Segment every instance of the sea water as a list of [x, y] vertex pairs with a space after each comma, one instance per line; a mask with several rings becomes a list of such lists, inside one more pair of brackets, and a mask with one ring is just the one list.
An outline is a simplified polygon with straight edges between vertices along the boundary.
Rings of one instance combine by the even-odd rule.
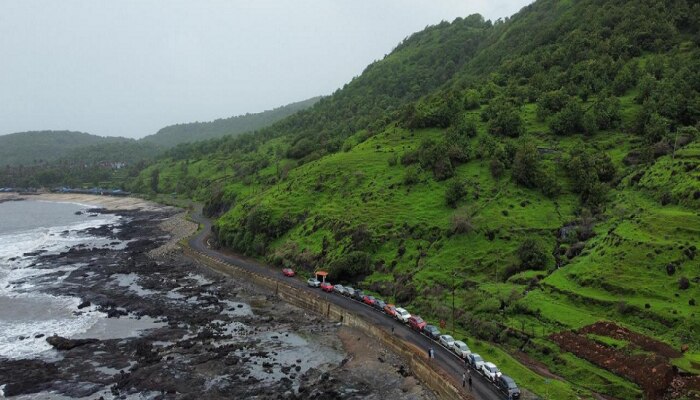
[[66, 337], [78, 336], [97, 324], [106, 316], [92, 306], [78, 311], [77, 307], [82, 300], [74, 297], [52, 295], [41, 291], [49, 286], [57, 284], [80, 265], [45, 265], [38, 262], [39, 255], [27, 253], [56, 254], [80, 244], [93, 247], [108, 245], [109, 239], [92, 236], [84, 232], [88, 228], [119, 224], [120, 216], [108, 214], [93, 214], [85, 212], [92, 206], [82, 204], [36, 201], [27, 201], [0, 202], [0, 358], [14, 359], [38, 357], [52, 348], [44, 338], [55, 334]]

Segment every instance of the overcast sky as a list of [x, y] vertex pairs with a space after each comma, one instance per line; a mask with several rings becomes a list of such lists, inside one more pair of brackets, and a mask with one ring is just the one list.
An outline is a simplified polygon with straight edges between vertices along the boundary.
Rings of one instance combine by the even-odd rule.
[[77, 130], [100, 135], [142, 137], [170, 124], [209, 120], [268, 109], [315, 96], [329, 94], [358, 75], [372, 61], [380, 59], [405, 37], [430, 25], [478, 12], [491, 20], [512, 15], [532, 0], [197, 0], [69, 1], [1, 0], [0, 5], [0, 134], [31, 130]]

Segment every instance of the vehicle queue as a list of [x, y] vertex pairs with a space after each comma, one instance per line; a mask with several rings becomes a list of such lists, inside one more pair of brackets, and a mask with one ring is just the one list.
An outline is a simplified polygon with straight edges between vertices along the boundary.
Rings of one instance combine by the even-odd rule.
[[[412, 315], [404, 308], [389, 304], [378, 298], [365, 294], [362, 290], [337, 284], [333, 285], [325, 280], [327, 273], [323, 272], [323, 281], [319, 281], [316, 277], [312, 277], [307, 280], [308, 286], [322, 289], [326, 292], [341, 295], [362, 303], [403, 323], [412, 329], [434, 341], [457, 357], [464, 361], [466, 367], [483, 377], [508, 399], [520, 399], [521, 395], [518, 387], [514, 380], [508, 376], [503, 374], [494, 363], [485, 361], [479, 354], [473, 353], [464, 341], [455, 340], [452, 336], [441, 333], [438, 327], [426, 323], [420, 316]], [[282, 271], [285, 276], [292, 277], [296, 274], [292, 269], [286, 268]]]

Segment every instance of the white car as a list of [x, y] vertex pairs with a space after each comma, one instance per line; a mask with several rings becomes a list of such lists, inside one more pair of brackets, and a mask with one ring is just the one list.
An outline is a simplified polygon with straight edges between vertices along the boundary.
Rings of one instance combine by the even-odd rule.
[[342, 285], [336, 284], [335, 286], [334, 284], [333, 290], [335, 293], [342, 294], [344, 293], [344, 287]]
[[500, 371], [495, 364], [494, 364], [490, 362], [485, 362], [481, 367], [481, 371], [484, 376], [493, 382], [495, 382], [497, 378], [501, 376], [501, 372]]
[[480, 355], [476, 353], [472, 353], [467, 356], [467, 363], [473, 368], [478, 371], [481, 371], [481, 368], [484, 363], [484, 361]]
[[409, 317], [410, 319], [411, 315], [408, 311], [403, 308], [399, 308], [394, 309], [396, 310], [396, 318], [400, 321], [407, 324]]
[[451, 350], [455, 341], [453, 337], [450, 335], [442, 335], [439, 337], [439, 341], [441, 344]]
[[311, 277], [313, 278], [309, 278], [307, 281], [308, 286], [313, 287], [320, 287], [321, 282], [316, 279], [317, 278]]
[[470, 348], [462, 341], [454, 341], [452, 348], [453, 351], [459, 356], [464, 359], [465, 358], [470, 354], [471, 354]]

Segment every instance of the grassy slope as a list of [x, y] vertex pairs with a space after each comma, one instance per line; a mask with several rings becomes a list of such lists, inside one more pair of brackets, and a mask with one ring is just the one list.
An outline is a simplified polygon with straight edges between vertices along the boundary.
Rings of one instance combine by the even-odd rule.
[[[222, 227], [239, 226], [252, 208], [262, 205], [278, 217], [284, 214], [305, 216], [271, 246], [267, 254], [287, 254], [290, 247], [297, 254], [319, 256], [324, 250], [324, 241], [329, 244], [325, 260], [332, 264], [350, 244], [349, 228], [365, 225], [374, 234], [371, 252], [375, 267], [371, 275], [353, 285], [380, 291], [392, 282], [418, 287], [418, 294], [408, 307], [432, 322], [446, 320], [451, 329], [453, 292], [456, 309], [455, 334], [487, 358], [494, 361], [523, 386], [546, 398], [563, 399], [590, 396], [592, 391], [620, 398], [640, 398], [640, 390], [634, 384], [565, 352], [546, 338], [553, 332], [580, 327], [601, 320], [610, 320], [678, 347], [687, 342], [692, 350], [673, 363], [696, 373], [700, 350], [698, 307], [689, 305], [690, 299], [700, 300], [699, 282], [691, 280], [700, 276], [700, 263], [683, 252], [700, 245], [700, 200], [693, 197], [700, 188], [700, 145], [692, 144], [649, 165], [625, 166], [622, 161], [629, 151], [640, 146], [639, 138], [614, 130], [587, 137], [579, 135], [553, 137], [546, 124], [535, 119], [535, 104], [527, 103], [520, 109], [527, 131], [539, 145], [555, 151], [542, 155], [544, 163], [554, 168], [570, 149], [585, 145], [609, 155], [618, 169], [621, 180], [610, 193], [610, 201], [594, 227], [597, 235], [586, 243], [583, 253], [556, 269], [521, 272], [504, 281], [503, 270], [518, 260], [514, 250], [527, 238], [536, 237], [554, 251], [558, 228], [575, 219], [580, 203], [561, 167], [555, 171], [564, 191], [554, 199], [514, 184], [508, 174], [499, 180], [492, 178], [486, 160], [473, 160], [457, 167], [456, 178], [467, 182], [468, 194], [455, 211], [445, 205], [444, 195], [449, 181], [437, 183], [429, 172], [421, 172], [419, 183], [407, 187], [403, 182], [406, 167], [390, 164], [389, 160], [419, 146], [422, 139], [443, 137], [440, 129], [406, 131], [389, 125], [370, 138], [364, 130], [346, 138], [342, 151], [307, 159], [277, 183], [266, 185], [278, 175], [278, 165], [297, 164], [296, 160], [272, 157], [277, 147], [287, 148], [294, 143], [294, 135], [278, 136], [258, 147], [255, 156], [270, 158], [270, 164], [249, 179], [234, 178], [240, 155], [195, 156], [187, 162], [164, 160], [140, 174], [141, 187], [147, 187], [151, 169], [160, 169], [159, 192], [179, 192], [178, 185], [190, 179], [202, 182], [193, 195], [205, 200], [210, 186], [221, 184], [227, 193], [236, 193], [235, 206], [217, 222]], [[517, 41], [519, 37], [536, 47], [539, 42], [517, 32], [542, 16], [556, 20], [559, 16], [547, 8], [550, 2], [538, 2], [530, 8], [546, 8], [547, 14], [523, 14], [516, 24], [506, 24], [494, 28], [502, 34], [482, 46], [499, 44], [498, 51], [479, 53], [472, 61], [462, 60], [470, 78], [476, 79], [510, 55], [511, 48], [527, 55], [529, 47]], [[421, 52], [408, 46], [368, 70], [350, 86], [362, 100], [373, 95], [372, 73], [383, 76], [419, 58]], [[527, 333], [533, 339], [526, 344], [505, 337], [497, 345], [478, 338], [482, 322]], [[307, 118], [337, 114], [357, 112], [344, 101], [354, 93], [343, 90], [339, 96], [323, 100]], [[474, 231], [459, 235], [447, 234], [454, 213], [470, 215]], [[624, 124], [639, 111], [632, 92], [620, 98]], [[529, 356], [565, 380], [549, 380], [524, 366]], [[569, 22], [579, 19], [566, 1], [559, 4]], [[435, 29], [415, 37], [413, 42], [441, 37]], [[662, 206], [659, 201], [667, 191], [679, 204]], [[689, 290], [677, 289], [680, 275], [691, 279]], [[666, 274], [666, 265], [673, 261], [677, 267], [674, 276]], [[383, 104], [380, 99], [360, 101], [360, 105]], [[478, 122], [479, 135], [485, 135], [485, 124]], [[383, 293], [382, 297], [394, 301], [394, 293]], [[631, 178], [644, 171], [638, 184]], [[315, 125], [303, 125], [310, 131], [316, 131]], [[358, 115], [373, 115], [371, 110]]]

